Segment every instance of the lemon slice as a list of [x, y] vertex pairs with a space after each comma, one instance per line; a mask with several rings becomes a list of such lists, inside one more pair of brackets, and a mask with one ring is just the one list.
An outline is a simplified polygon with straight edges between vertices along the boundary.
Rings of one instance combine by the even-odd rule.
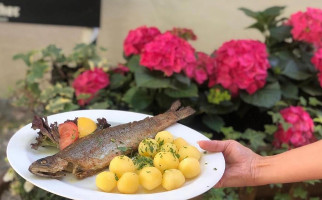
[[97, 129], [97, 125], [96, 124], [92, 119], [84, 117], [79, 117], [77, 122], [79, 134], [79, 138], [85, 137], [86, 136], [92, 133]]

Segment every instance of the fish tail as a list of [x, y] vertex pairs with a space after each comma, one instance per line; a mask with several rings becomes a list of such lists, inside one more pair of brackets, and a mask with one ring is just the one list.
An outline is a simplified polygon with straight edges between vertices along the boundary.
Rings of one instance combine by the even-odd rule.
[[195, 110], [189, 106], [187, 107], [185, 107], [181, 108], [174, 113], [177, 115], [178, 119], [179, 120], [183, 119], [195, 113]]
[[180, 108], [181, 104], [182, 103], [178, 100], [177, 100], [173, 103], [172, 104], [169, 110], [170, 111], [176, 111]]
[[171, 106], [169, 110], [169, 112], [174, 112], [178, 118], [178, 120], [184, 119], [185, 118], [195, 113], [195, 110], [189, 106], [185, 107], [179, 107], [181, 106], [181, 102], [178, 100], [174, 102]]

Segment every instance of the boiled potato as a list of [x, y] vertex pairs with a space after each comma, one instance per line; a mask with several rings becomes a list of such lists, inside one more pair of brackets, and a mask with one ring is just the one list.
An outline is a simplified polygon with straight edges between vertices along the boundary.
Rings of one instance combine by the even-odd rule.
[[123, 193], [130, 194], [134, 193], [138, 190], [139, 186], [139, 178], [137, 174], [133, 172], [125, 172], [119, 179], [117, 183], [117, 187], [120, 192]]
[[140, 155], [137, 155], [132, 158], [132, 159], [137, 171], [138, 171], [145, 167], [151, 167], [155, 166], [153, 164], [153, 159], [154, 158]]
[[198, 160], [200, 159], [201, 155], [200, 151], [195, 147], [191, 145], [186, 145], [188, 146], [184, 146], [180, 148], [178, 152], [180, 161], [188, 157], [193, 157], [197, 159]]
[[177, 138], [173, 140], [175, 141], [173, 142], [176, 146], [178, 150], [179, 149], [184, 146], [188, 146], [189, 144], [187, 141], [180, 137]]
[[122, 155], [120, 156], [118, 156], [114, 157], [110, 163], [109, 168], [109, 170], [115, 173], [119, 178], [126, 172], [134, 172], [136, 168], [133, 162], [129, 157]]
[[182, 172], [186, 179], [187, 178], [193, 178], [200, 174], [201, 168], [200, 170], [200, 165], [199, 161], [195, 158], [191, 157], [190, 157], [183, 159], [179, 164], [178, 169]]
[[155, 167], [159, 169], [162, 173], [163, 172], [168, 169], [172, 169], [177, 168], [179, 164], [179, 159], [173, 154], [175, 153], [167, 152], [160, 152], [156, 154], [153, 161]]
[[161, 146], [159, 151], [162, 152], [168, 152], [177, 153], [177, 148], [175, 144], [171, 143], [166, 143]]
[[115, 173], [108, 171], [104, 171], [100, 173], [96, 176], [96, 186], [101, 190], [105, 192], [109, 192], [114, 189], [117, 183], [117, 178]]
[[163, 175], [162, 184], [163, 188], [167, 190], [172, 190], [181, 187], [185, 182], [185, 178], [181, 171], [177, 169], [168, 169], [170, 170], [166, 170]]
[[158, 169], [155, 167], [144, 167], [139, 173], [139, 181], [142, 186], [146, 189], [148, 190], [152, 190], [156, 188], [161, 184], [162, 180], [162, 174], [159, 169]]
[[145, 139], [140, 142], [138, 149], [139, 154], [143, 156], [148, 156], [153, 157], [157, 152], [158, 148], [158, 144], [156, 140], [154, 139], [153, 139], [147, 138], [149, 139]]
[[173, 135], [168, 131], [160, 131], [162, 132], [158, 132], [155, 137], [155, 139], [158, 143], [163, 144], [168, 143], [172, 143], [174, 140]]

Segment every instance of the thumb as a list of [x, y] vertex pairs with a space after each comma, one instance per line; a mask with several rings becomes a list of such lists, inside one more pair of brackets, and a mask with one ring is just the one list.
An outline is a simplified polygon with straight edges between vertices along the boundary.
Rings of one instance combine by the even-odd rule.
[[221, 152], [225, 151], [225, 150], [230, 143], [229, 141], [225, 141], [211, 140], [203, 140], [198, 142], [199, 146], [203, 149], [211, 152]]

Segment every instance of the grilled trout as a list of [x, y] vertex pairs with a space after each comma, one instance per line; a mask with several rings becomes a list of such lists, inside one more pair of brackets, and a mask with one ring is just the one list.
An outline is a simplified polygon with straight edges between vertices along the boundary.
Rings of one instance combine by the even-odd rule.
[[29, 170], [32, 173], [39, 176], [51, 178], [60, 178], [66, 175], [66, 173], [73, 173], [77, 178], [82, 179], [86, 177], [91, 176], [106, 168], [114, 157], [120, 155], [128, 155], [132, 150], [137, 149], [139, 144], [143, 139], [155, 136], [157, 132], [161, 131], [172, 125], [178, 121], [191, 115], [195, 112], [191, 107], [186, 107], [180, 108], [181, 104], [178, 100], [172, 104], [170, 109], [166, 112], [153, 117], [148, 117], [142, 120], [119, 125], [100, 130], [88, 136], [81, 138], [61, 151], [54, 155], [39, 159], [30, 165]]

